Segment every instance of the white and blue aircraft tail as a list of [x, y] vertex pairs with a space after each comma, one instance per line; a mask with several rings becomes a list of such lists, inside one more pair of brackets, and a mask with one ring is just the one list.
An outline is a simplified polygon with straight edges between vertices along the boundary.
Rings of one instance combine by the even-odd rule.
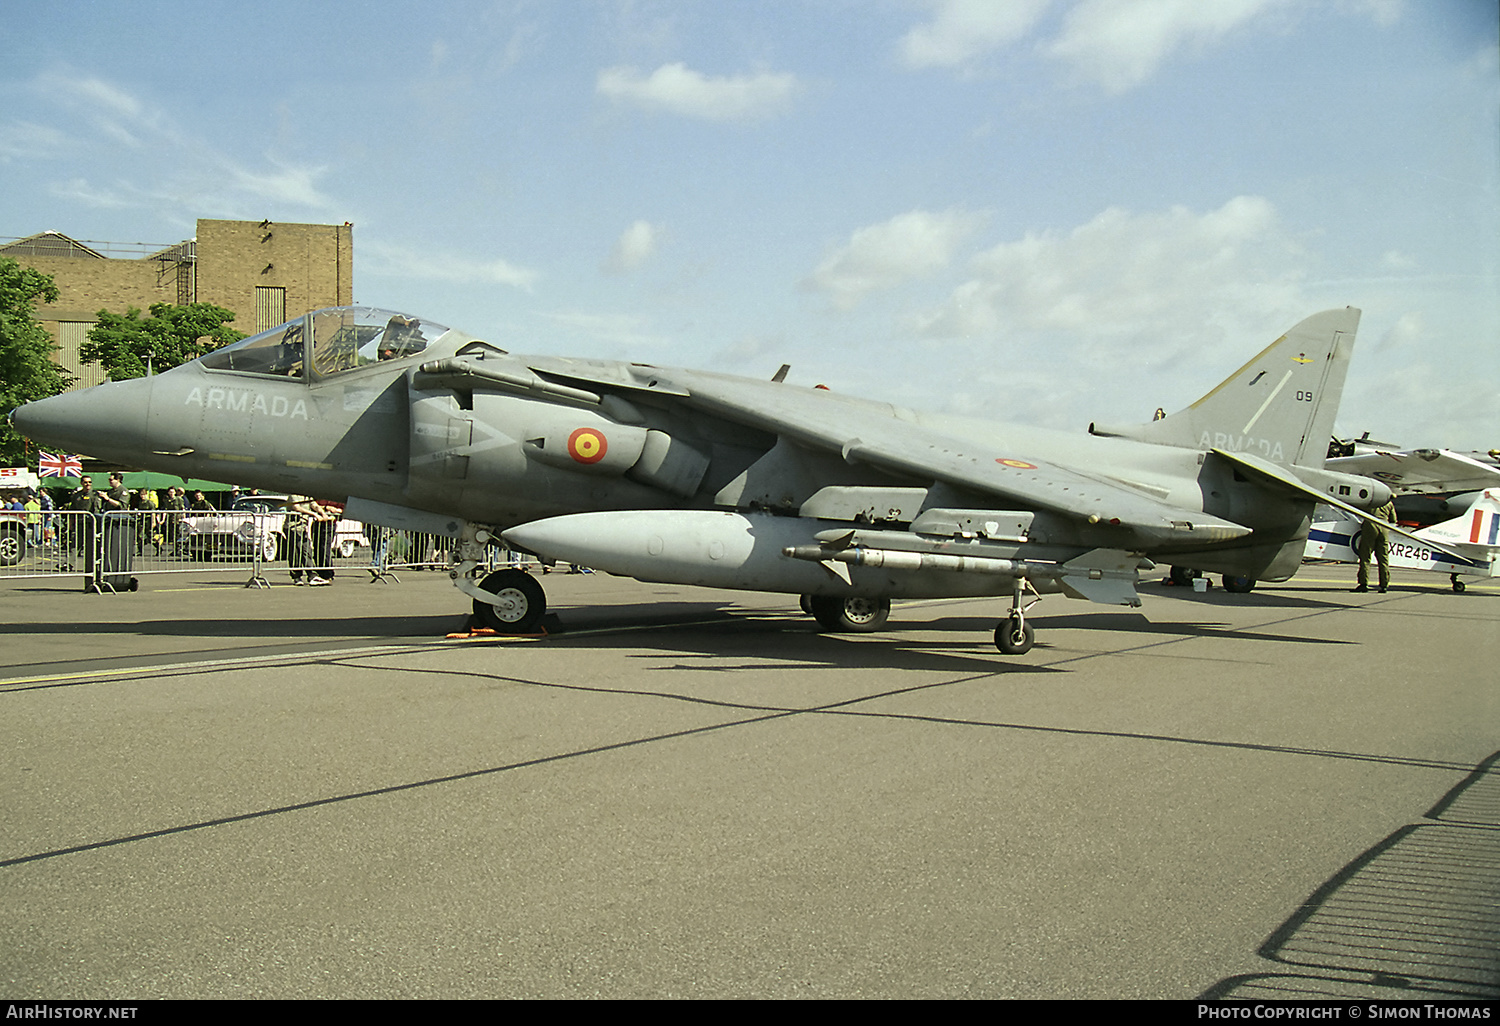
[[[1455, 592], [1465, 591], [1464, 577], [1489, 578], [1500, 576], [1500, 488], [1481, 491], [1464, 515], [1414, 532], [1412, 538], [1393, 538], [1388, 542], [1389, 566], [1448, 574]], [[1357, 564], [1359, 537], [1365, 523], [1332, 507], [1318, 506], [1306, 546], [1304, 558]]]

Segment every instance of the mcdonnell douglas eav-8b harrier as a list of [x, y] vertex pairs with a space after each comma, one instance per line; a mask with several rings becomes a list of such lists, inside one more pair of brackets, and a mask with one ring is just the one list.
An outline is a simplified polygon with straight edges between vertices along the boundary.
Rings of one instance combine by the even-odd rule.
[[546, 607], [541, 585], [521, 569], [484, 573], [485, 546], [494, 543], [647, 581], [790, 593], [829, 631], [875, 630], [885, 623], [892, 598], [997, 595], [1009, 599], [994, 636], [1002, 653], [1023, 654], [1035, 637], [1027, 613], [1043, 592], [1136, 607], [1138, 573], [1158, 561], [1223, 574], [1235, 588], [1291, 577], [1301, 562], [1313, 507], [1321, 501], [1359, 517], [1390, 499], [1389, 488], [1368, 478], [1323, 469], [1360, 316], [1352, 307], [1306, 318], [1189, 408], [1153, 422], [1073, 434], [914, 411], [784, 382], [785, 367], [770, 381], [638, 364], [514, 354], [431, 321], [369, 308], [321, 309], [157, 376], [103, 385], [25, 405], [11, 414], [14, 426], [37, 442], [161, 472], [346, 500], [349, 518], [457, 538], [453, 578], [485, 625], [515, 633], [534, 629]]

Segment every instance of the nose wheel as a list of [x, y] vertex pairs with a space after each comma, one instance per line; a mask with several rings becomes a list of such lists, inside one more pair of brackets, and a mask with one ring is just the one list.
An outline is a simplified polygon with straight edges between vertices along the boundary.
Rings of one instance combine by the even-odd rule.
[[533, 632], [542, 619], [546, 610], [545, 594], [540, 584], [526, 572], [519, 570], [501, 570], [490, 574], [478, 585], [481, 590], [494, 596], [488, 601], [476, 598], [473, 603], [474, 615], [483, 627], [500, 632], [521, 634]]

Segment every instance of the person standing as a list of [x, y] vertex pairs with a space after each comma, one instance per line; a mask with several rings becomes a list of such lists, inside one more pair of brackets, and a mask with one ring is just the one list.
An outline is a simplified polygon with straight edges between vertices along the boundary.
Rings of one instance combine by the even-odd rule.
[[332, 565], [334, 540], [341, 512], [331, 505], [314, 499], [311, 504], [313, 518], [311, 524], [311, 540], [316, 570], [310, 582], [311, 585], [330, 585], [334, 576], [334, 570]]
[[160, 518], [160, 530], [163, 541], [169, 552], [178, 553], [183, 517], [186, 510], [184, 491], [173, 486], [168, 488], [166, 497], [162, 503]]
[[285, 504], [287, 515], [283, 524], [287, 548], [287, 558], [290, 576], [294, 585], [304, 585], [317, 579], [317, 575], [310, 569], [314, 561], [310, 525], [314, 515], [313, 507], [317, 504], [310, 497], [299, 495], [288, 496]]
[[122, 475], [118, 472], [111, 472], [108, 478], [109, 488], [96, 496], [96, 513], [100, 515], [99, 529], [103, 532], [103, 545], [100, 551], [101, 564], [99, 568], [101, 579], [109, 578], [103, 582], [113, 590], [124, 590], [129, 573], [133, 567], [136, 539], [131, 522], [132, 492], [123, 485]]
[[39, 549], [42, 545], [44, 540], [42, 506], [39, 498], [35, 492], [28, 488], [24, 494], [23, 508], [25, 512], [26, 529], [28, 546]]
[[1361, 532], [1357, 549], [1359, 562], [1355, 592], [1368, 592], [1369, 560], [1374, 556], [1378, 567], [1378, 591], [1383, 594], [1388, 590], [1389, 580], [1388, 545], [1386, 530], [1377, 521], [1396, 523], [1396, 515], [1393, 501], [1389, 501], [1371, 512], [1377, 520], [1365, 521]]

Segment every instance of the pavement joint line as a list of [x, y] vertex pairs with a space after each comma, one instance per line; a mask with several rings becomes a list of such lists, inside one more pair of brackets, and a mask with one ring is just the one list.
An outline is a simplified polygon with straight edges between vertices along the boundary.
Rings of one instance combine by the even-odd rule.
[[75, 681], [83, 682], [98, 678], [134, 676], [149, 672], [192, 670], [204, 670], [227, 666], [263, 665], [323, 658], [344, 653], [368, 654], [373, 653], [393, 654], [405, 651], [419, 651], [438, 647], [435, 641], [364, 647], [360, 646], [268, 655], [193, 661], [165, 664], [145, 663], [124, 667], [29, 677], [0, 679], [0, 691], [14, 688], [19, 685], [58, 684]]

